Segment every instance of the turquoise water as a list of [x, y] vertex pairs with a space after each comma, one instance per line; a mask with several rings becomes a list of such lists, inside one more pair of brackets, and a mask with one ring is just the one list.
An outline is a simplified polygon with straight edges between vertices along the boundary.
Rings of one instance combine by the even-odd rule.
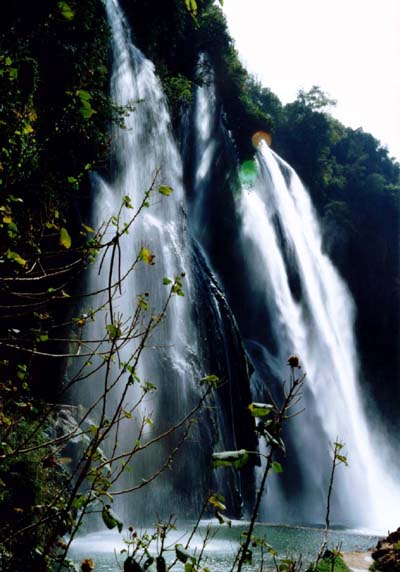
[[[323, 532], [320, 528], [303, 526], [296, 527], [271, 525], [257, 525], [255, 533], [257, 537], [265, 539], [278, 553], [278, 558], [290, 557], [295, 558], [301, 557], [305, 564], [316, 557], [323, 538]], [[208, 566], [212, 572], [229, 572], [235, 554], [238, 548], [242, 531], [247, 529], [245, 523], [239, 522], [233, 524], [232, 529], [225, 526], [220, 526], [214, 521], [202, 523], [190, 545], [190, 550], [199, 554], [208, 526], [214, 536], [205, 549], [203, 564]], [[70, 555], [73, 561], [79, 565], [83, 558], [92, 558], [95, 563], [95, 572], [113, 572], [123, 569], [123, 561], [127, 554], [120, 554], [126, 546], [124, 539], [127, 535], [109, 531], [89, 534], [76, 539], [72, 546]], [[340, 546], [342, 551], [363, 551], [376, 545], [379, 536], [368, 531], [343, 529], [336, 529], [329, 532], [329, 547], [334, 548]], [[185, 544], [188, 537], [189, 524], [188, 527], [169, 532], [165, 545], [168, 549], [164, 556], [170, 562], [175, 558], [174, 546], [178, 543]], [[248, 572], [260, 570], [260, 554], [258, 548], [253, 548], [253, 563], [245, 568]], [[263, 570], [268, 571], [273, 569], [270, 556], [265, 556]], [[183, 565], [178, 563], [173, 570], [179, 572], [183, 571]], [[157, 554], [157, 547], [155, 543], [150, 552]]]

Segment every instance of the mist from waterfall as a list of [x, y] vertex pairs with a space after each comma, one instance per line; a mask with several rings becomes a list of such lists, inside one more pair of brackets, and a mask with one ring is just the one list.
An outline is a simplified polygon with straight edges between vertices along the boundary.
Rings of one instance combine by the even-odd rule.
[[[354, 303], [346, 286], [322, 248], [321, 233], [308, 193], [292, 168], [262, 142], [256, 157], [258, 175], [254, 185], [241, 188], [235, 200], [235, 213], [230, 215], [238, 228], [234, 238], [235, 258], [239, 270], [224, 268], [223, 260], [218, 270], [225, 278], [223, 282], [234, 311], [240, 314], [239, 326], [246, 339], [246, 346], [255, 370], [251, 380], [254, 401], [268, 400], [269, 389], [278, 397], [282, 390], [282, 381], [288, 378], [287, 357], [294, 352], [300, 356], [306, 376], [303, 402], [304, 412], [287, 423], [288, 460], [283, 460], [285, 474], [271, 477], [261, 516], [266, 521], [308, 523], [324, 522], [324, 518], [331, 460], [330, 443], [340, 440], [345, 443], [344, 454], [348, 455], [349, 466], [337, 469], [333, 500], [333, 518], [335, 522], [353, 526], [368, 526], [384, 529], [396, 526], [400, 507], [400, 487], [388, 469], [390, 465], [389, 452], [377, 446], [378, 436], [372, 433], [367, 423], [359, 381], [359, 367], [353, 326], [355, 313]], [[200, 239], [206, 243], [211, 230], [207, 225], [207, 213], [212, 207], [212, 193], [217, 192], [213, 177], [218, 173], [212, 166], [219, 161], [216, 134], [218, 117], [212, 74], [209, 82], [197, 89], [193, 139], [196, 151], [192, 224]], [[233, 294], [240, 282], [240, 296]], [[212, 245], [208, 242], [207, 247], [212, 258]], [[218, 212], [220, 219], [227, 216], [225, 212]], [[224, 230], [218, 235], [223, 240]]]

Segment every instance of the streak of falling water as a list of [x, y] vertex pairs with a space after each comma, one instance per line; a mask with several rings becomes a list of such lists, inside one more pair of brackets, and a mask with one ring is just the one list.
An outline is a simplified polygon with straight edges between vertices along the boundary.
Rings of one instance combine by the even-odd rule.
[[[198, 400], [201, 392], [198, 382], [204, 374], [198, 335], [193, 313], [195, 302], [192, 284], [190, 238], [187, 234], [181, 160], [173, 138], [165, 98], [151, 62], [132, 44], [127, 23], [116, 0], [107, 0], [106, 9], [112, 33], [113, 64], [111, 82], [111, 97], [118, 106], [134, 106], [125, 119], [125, 128], [113, 127], [113, 168], [109, 181], [94, 175], [95, 189], [93, 224], [97, 227], [109, 217], [118, 213], [125, 196], [129, 196], [136, 210], [155, 180], [154, 190], [149, 199], [150, 208], [144, 208], [128, 234], [121, 237], [121, 276], [128, 275], [114, 301], [114, 314], [126, 321], [135, 315], [139, 295], [144, 295], [149, 306], [149, 313], [160, 314], [170, 287], [163, 284], [163, 278], [185, 273], [182, 279], [185, 296], [172, 296], [166, 317], [147, 343], [136, 372], [142, 381], [155, 383], [158, 389], [152, 396], [150, 392], [138, 409], [142, 416], [152, 416], [154, 426], [148, 429], [147, 436], [160, 434], [185, 416]], [[193, 447], [187, 451], [178, 468], [182, 473], [175, 484], [168, 478], [161, 478], [149, 494], [136, 498], [133, 511], [124, 500], [120, 505], [120, 511], [144, 518], [154, 518], [155, 513], [177, 512], [175, 488], [179, 488], [179, 478], [186, 483], [186, 495], [196, 496], [190, 489], [198, 474], [198, 468], [192, 457]], [[119, 489], [127, 488], [154, 474], [165, 461], [181, 436], [179, 432], [179, 438], [171, 435], [139, 457], [140, 470], [119, 478], [117, 485]], [[99, 375], [77, 391], [80, 401], [89, 405], [96, 400], [104, 384], [101, 369]], [[139, 432], [133, 419], [125, 422], [119, 436], [119, 451], [127, 451], [132, 448]], [[106, 264], [100, 277], [94, 265], [89, 274], [89, 290], [93, 292], [105, 287]], [[129, 269], [143, 246], [155, 254], [155, 265], [148, 265], [141, 261], [130, 274]], [[111, 317], [98, 315], [88, 332], [93, 339], [101, 339], [105, 324]], [[107, 400], [114, 405], [120, 397], [127, 377], [122, 376]], [[124, 407], [128, 411], [133, 407], [139, 395], [134, 385], [127, 394]], [[123, 347], [119, 360], [126, 363], [135, 348], [135, 340]], [[172, 194], [167, 197], [157, 192], [161, 184], [173, 188]], [[134, 210], [123, 208], [120, 226], [131, 217]], [[116, 365], [113, 369], [114, 380], [119, 375]], [[196, 454], [201, 463], [203, 452]]]
[[[320, 229], [308, 194], [294, 170], [264, 144], [257, 154], [258, 176], [254, 186], [242, 189], [236, 203], [235, 221], [238, 233], [235, 237], [236, 259], [241, 265], [241, 273], [235, 273], [234, 269], [217, 268], [225, 277], [224, 286], [228, 293], [233, 285], [241, 284], [239, 300], [232, 296], [234, 310], [238, 311], [240, 330], [245, 333], [248, 348], [255, 370], [252, 381], [253, 400], [268, 399], [267, 384], [270, 379], [282, 380], [287, 378], [286, 359], [292, 353], [300, 354], [307, 375], [303, 403], [305, 410], [303, 414], [289, 421], [287, 427], [288, 459], [283, 461], [285, 473], [271, 477], [261, 516], [267, 521], [282, 522], [324, 522], [330, 465], [329, 442], [344, 440], [350, 466], [338, 468], [334, 488], [332, 517], [334, 522], [367, 526], [383, 530], [397, 526], [400, 509], [400, 485], [389, 469], [392, 465], [389, 452], [379, 443], [379, 435], [372, 433], [363, 407], [359, 378], [360, 374], [353, 327], [355, 307], [346, 286], [322, 248]], [[219, 236], [207, 215], [213, 205], [215, 165], [220, 163], [221, 134], [218, 130], [215, 89], [211, 71], [205, 84], [197, 89], [195, 115], [194, 144], [196, 155], [192, 223], [196, 233], [212, 254], [213, 245], [209, 243], [209, 235]], [[227, 212], [216, 213], [214, 220], [224, 220]]]
[[[327, 465], [326, 453], [327, 441], [344, 440], [349, 459], [349, 467], [339, 471], [337, 502], [341, 521], [384, 528], [396, 525], [400, 508], [400, 489], [388, 472], [384, 462], [383, 452], [373, 445], [374, 436], [370, 432], [362, 405], [358, 380], [359, 370], [353, 327], [355, 308], [349, 292], [329, 259], [322, 251], [321, 236], [309, 197], [296, 173], [264, 144], [257, 155], [259, 178], [252, 190], [243, 189], [240, 203], [243, 249], [252, 253], [248, 258], [251, 275], [258, 288], [265, 292], [265, 302], [272, 317], [272, 326], [277, 344], [279, 361], [283, 364], [289, 352], [297, 352], [301, 357], [307, 374], [304, 401], [306, 413], [293, 420], [293, 440], [299, 453], [299, 462], [304, 478], [298, 492], [308, 503], [301, 509], [311, 517], [318, 505], [324, 507], [323, 495], [326, 491], [326, 471], [319, 468]], [[295, 298], [290, 287], [288, 268], [290, 264], [296, 268], [301, 293], [300, 302]]]

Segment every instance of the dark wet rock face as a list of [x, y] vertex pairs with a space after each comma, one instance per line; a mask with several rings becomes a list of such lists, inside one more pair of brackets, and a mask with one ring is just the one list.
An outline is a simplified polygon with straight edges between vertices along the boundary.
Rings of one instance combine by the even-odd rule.
[[381, 572], [400, 572], [400, 526], [397, 530], [391, 533], [384, 539], [379, 541], [376, 548], [372, 553], [372, 557], [375, 562], [375, 569]]

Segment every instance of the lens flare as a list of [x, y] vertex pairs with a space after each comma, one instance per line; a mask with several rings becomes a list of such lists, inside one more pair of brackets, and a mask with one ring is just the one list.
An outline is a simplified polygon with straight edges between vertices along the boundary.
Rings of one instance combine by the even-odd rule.
[[265, 131], [258, 131], [253, 134], [251, 141], [252, 139], [252, 145], [257, 149], [263, 141], [265, 141], [269, 147], [272, 143], [272, 137], [270, 133]]
[[241, 165], [239, 173], [241, 183], [244, 187], [249, 188], [253, 187], [257, 176], [257, 165], [254, 159], [244, 161]]

